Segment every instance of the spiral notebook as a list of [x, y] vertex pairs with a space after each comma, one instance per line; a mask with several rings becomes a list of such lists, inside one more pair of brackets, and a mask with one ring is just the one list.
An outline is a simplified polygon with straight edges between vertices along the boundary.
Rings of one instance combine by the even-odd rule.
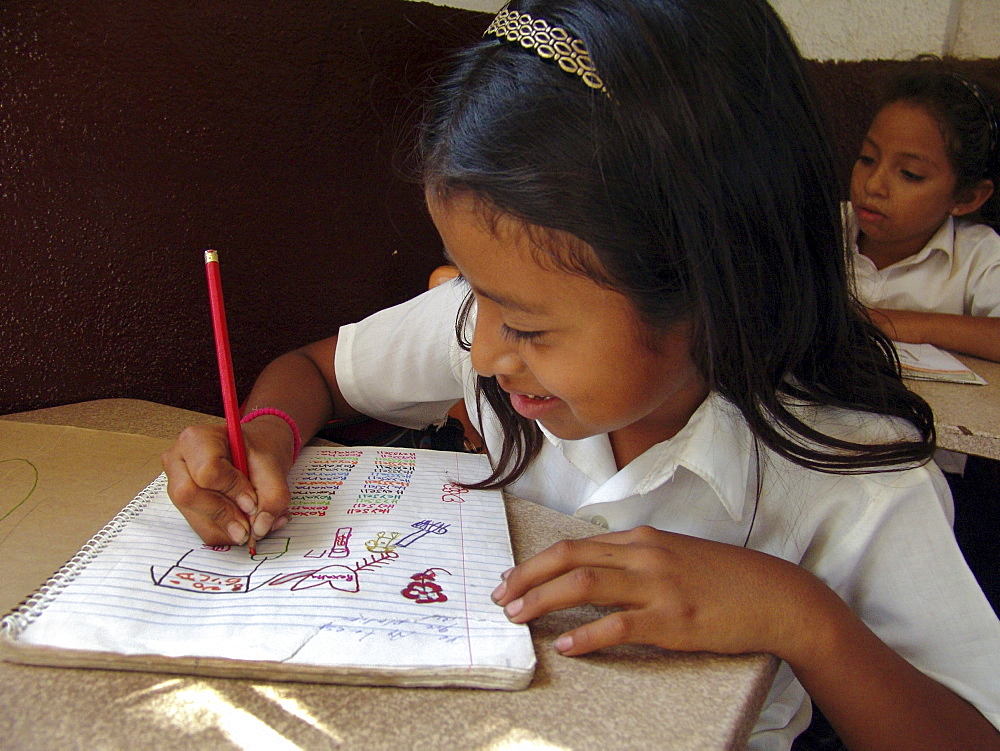
[[167, 497], [165, 476], [160, 475], [36, 592], [0, 620], [0, 656], [7, 661], [41, 665], [117, 669], [277, 680], [407, 686], [457, 686], [520, 690], [531, 682], [536, 660], [527, 626], [510, 623], [489, 597], [513, 559], [501, 492], [469, 490], [461, 484], [483, 479], [490, 471], [484, 456], [440, 451], [381, 448], [305, 447], [291, 474], [291, 520], [286, 527], [258, 542], [254, 557], [243, 547], [204, 545]]

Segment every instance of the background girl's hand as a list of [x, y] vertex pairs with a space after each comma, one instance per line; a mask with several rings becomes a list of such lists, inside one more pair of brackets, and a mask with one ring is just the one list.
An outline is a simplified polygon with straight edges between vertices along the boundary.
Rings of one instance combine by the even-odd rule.
[[918, 344], [927, 343], [945, 349], [995, 361], [1000, 363], [1000, 317], [963, 315], [917, 311], [872, 308], [868, 310], [873, 322], [888, 336], [896, 341]]
[[581, 540], [560, 542], [513, 568], [492, 596], [513, 622], [525, 622], [550, 612], [583, 604], [617, 607], [621, 609], [562, 635], [554, 644], [560, 652], [573, 656], [620, 643], [650, 644], [673, 650], [726, 653], [769, 652], [780, 656], [807, 648], [802, 642], [811, 630], [804, 628], [810, 617], [809, 610], [836, 595], [811, 574], [788, 562], [760, 552], [643, 527], [629, 531], [607, 534]]
[[174, 445], [161, 457], [168, 481], [168, 494], [194, 530], [208, 545], [246, 544], [250, 537], [252, 523], [255, 537], [259, 538], [285, 525], [290, 497], [286, 477], [292, 463], [291, 443], [288, 436], [289, 428], [282, 420], [260, 417], [242, 426], [250, 478], [243, 475], [232, 464], [225, 425], [203, 425], [185, 428]]
[[874, 323], [889, 337], [895, 341], [913, 343], [923, 343], [928, 341], [923, 326], [924, 318], [921, 313], [912, 311], [877, 308], [870, 308], [869, 313]]

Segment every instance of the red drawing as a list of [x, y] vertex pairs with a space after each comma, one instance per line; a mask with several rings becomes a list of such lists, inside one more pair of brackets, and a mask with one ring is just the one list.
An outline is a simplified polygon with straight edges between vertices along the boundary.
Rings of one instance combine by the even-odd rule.
[[190, 550], [161, 575], [157, 575], [154, 565], [149, 568], [153, 583], [157, 586], [210, 594], [226, 594], [243, 593], [253, 590], [250, 583], [252, 575], [263, 562], [257, 562], [255, 566], [246, 573], [239, 574], [215, 572], [184, 565], [185, 558], [194, 551]]
[[460, 496], [469, 492], [469, 489], [453, 483], [447, 483], [442, 488], [442, 496], [441, 501], [449, 503], [464, 503], [465, 499]]
[[[258, 542], [257, 554], [249, 557], [254, 566], [250, 567], [245, 565], [246, 558], [239, 554], [239, 562], [234, 566], [232, 558], [220, 558], [211, 564], [212, 568], [232, 568], [229, 572], [200, 568], [195, 564], [189, 564], [184, 561], [196, 550], [190, 549], [162, 574], [158, 574], [155, 565], [150, 567], [150, 573], [153, 583], [157, 586], [211, 594], [228, 594], [249, 592], [262, 585], [251, 586], [251, 577], [265, 561], [282, 557], [288, 549], [290, 538], [272, 536]], [[231, 550], [233, 546], [213, 546], [203, 545], [201, 551], [226, 552]]]
[[297, 572], [293, 574], [278, 576], [268, 582], [271, 587], [294, 581], [295, 583], [290, 587], [292, 591], [326, 585], [336, 590], [354, 593], [359, 591], [359, 584], [356, 571], [343, 565], [333, 564], [321, 568]]
[[440, 568], [433, 568], [411, 576], [411, 581], [400, 593], [405, 597], [414, 601], [419, 604], [445, 602], [449, 599], [444, 593], [441, 586], [436, 581], [436, 572], [443, 572], [450, 575], [450, 571]]
[[313, 549], [304, 554], [304, 558], [341, 558], [348, 557], [350, 553], [349, 543], [353, 528], [349, 527], [343, 527], [338, 529], [335, 535], [334, 543], [332, 547], [328, 549], [317, 550]]
[[294, 582], [290, 589], [294, 591], [326, 585], [335, 590], [351, 593], [357, 593], [360, 589], [360, 584], [357, 572], [383, 565], [397, 558], [398, 554], [392, 551], [388, 551], [363, 558], [361, 562], [352, 567], [338, 564], [333, 564], [314, 569], [300, 571], [290, 574], [280, 574], [267, 581], [268, 586], [277, 586]]

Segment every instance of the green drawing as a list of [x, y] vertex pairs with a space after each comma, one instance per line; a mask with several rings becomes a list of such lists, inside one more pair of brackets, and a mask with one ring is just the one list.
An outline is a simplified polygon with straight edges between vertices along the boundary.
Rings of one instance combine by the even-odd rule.
[[22, 462], [30, 467], [34, 476], [33, 482], [31, 488], [25, 496], [2, 516], [0, 516], [0, 522], [7, 518], [30, 498], [37, 486], [39, 477], [37, 469], [33, 463], [25, 459], [18, 459], [0, 460], [0, 465], [12, 462]]

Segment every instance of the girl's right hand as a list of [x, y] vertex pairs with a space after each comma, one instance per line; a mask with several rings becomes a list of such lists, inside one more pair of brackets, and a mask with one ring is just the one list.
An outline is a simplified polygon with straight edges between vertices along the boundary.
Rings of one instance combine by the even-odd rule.
[[608, 533], [581, 540], [565, 540], [519, 563], [505, 575], [492, 597], [514, 623], [523, 623], [556, 610], [589, 604], [613, 610], [560, 636], [554, 646], [563, 655], [574, 656], [623, 643], [642, 643], [679, 651], [704, 651], [733, 654], [767, 651], [789, 661], [803, 654], [816, 658], [818, 634], [811, 624], [855, 618], [832, 590], [804, 569], [788, 561], [754, 550], [641, 526], [629, 531]]
[[243, 545], [249, 541], [252, 529], [255, 538], [259, 539], [287, 524], [290, 498], [286, 477], [292, 465], [292, 443], [288, 426], [279, 418], [261, 416], [242, 426], [246, 449], [249, 479], [234, 467], [231, 460], [226, 427], [222, 425], [202, 425], [186, 428], [174, 444], [161, 458], [168, 482], [168, 493], [174, 504], [205, 543], [211, 545]]

